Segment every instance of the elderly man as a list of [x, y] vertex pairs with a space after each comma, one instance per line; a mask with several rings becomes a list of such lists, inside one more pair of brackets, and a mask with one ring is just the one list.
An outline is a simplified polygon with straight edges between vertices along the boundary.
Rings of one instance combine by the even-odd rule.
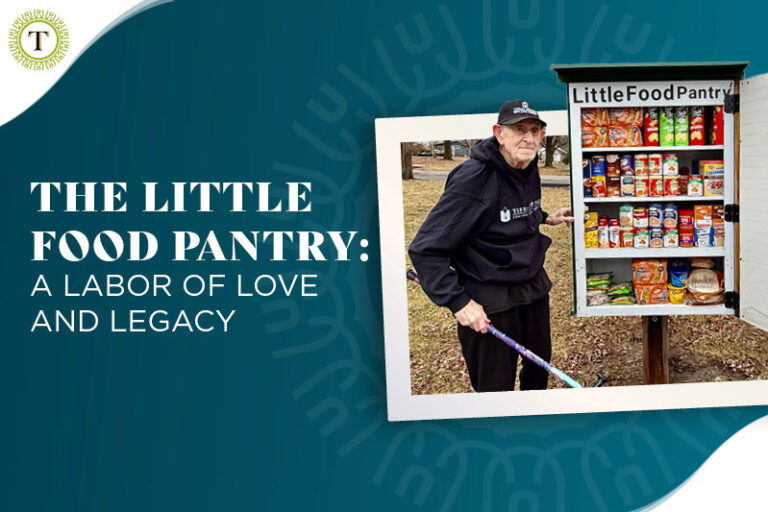
[[[458, 335], [473, 388], [476, 392], [514, 390], [516, 376], [518, 353], [486, 332], [489, 322], [548, 361], [551, 355], [549, 292], [552, 285], [543, 267], [546, 251], [552, 241], [539, 231], [539, 225], [545, 222], [550, 225], [573, 222], [569, 208], [561, 208], [549, 215], [541, 209], [541, 191], [537, 160], [538, 148], [545, 134], [546, 124], [528, 103], [518, 100], [503, 104], [493, 131], [493, 137], [480, 141], [472, 147], [469, 159], [455, 168], [449, 175], [442, 195], [420, 228], [409, 248], [409, 254], [425, 291], [432, 301], [451, 310], [458, 323]], [[548, 373], [524, 358], [520, 379], [520, 389], [547, 389]]]

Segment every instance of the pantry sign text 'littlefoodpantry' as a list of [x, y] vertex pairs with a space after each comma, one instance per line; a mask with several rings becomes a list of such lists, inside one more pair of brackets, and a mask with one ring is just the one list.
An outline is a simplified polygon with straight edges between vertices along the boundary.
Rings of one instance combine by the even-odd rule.
[[639, 83], [583, 84], [571, 84], [571, 103], [585, 106], [599, 106], [607, 104], [631, 104], [636, 105], [643, 102], [657, 101], [686, 103], [692, 101], [702, 104], [722, 104], [731, 90], [732, 82], [724, 81], [722, 82], [695, 82], [677, 83], [671, 82], [661, 83], [657, 82]]

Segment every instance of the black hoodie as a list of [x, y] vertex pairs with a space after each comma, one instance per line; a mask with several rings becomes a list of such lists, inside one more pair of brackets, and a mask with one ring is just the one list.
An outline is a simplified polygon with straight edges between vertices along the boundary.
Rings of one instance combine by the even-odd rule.
[[418, 274], [422, 287], [433, 302], [456, 312], [465, 306], [471, 298], [483, 306], [487, 313], [500, 312], [513, 306], [532, 302], [545, 296], [552, 286], [543, 268], [545, 253], [552, 241], [538, 230], [548, 216], [540, 207], [541, 198], [540, 179], [536, 158], [524, 169], [511, 168], [504, 159], [494, 136], [478, 142], [472, 147], [469, 159], [455, 168], [449, 175], [442, 195], [420, 228], [409, 248], [409, 255]]

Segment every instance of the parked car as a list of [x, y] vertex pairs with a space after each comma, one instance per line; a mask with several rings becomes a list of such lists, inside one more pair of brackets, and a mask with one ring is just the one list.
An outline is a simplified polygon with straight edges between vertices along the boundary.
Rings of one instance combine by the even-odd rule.
[[417, 156], [433, 156], [433, 155], [432, 151], [427, 150], [423, 150], [419, 152]]

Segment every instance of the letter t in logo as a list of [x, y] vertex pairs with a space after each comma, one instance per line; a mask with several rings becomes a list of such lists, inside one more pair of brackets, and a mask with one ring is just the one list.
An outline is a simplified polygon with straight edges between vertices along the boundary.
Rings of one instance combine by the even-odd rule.
[[41, 38], [41, 34], [45, 34], [48, 38], [50, 32], [46, 31], [33, 31], [31, 30], [27, 33], [29, 38], [32, 34], [36, 34], [36, 45], [34, 51], [42, 51], [41, 46], [40, 48]]

